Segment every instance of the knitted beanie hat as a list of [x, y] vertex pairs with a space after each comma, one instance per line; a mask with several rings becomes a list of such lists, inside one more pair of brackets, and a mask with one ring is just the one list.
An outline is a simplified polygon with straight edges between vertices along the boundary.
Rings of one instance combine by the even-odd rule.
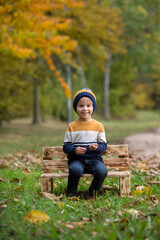
[[85, 89], [80, 90], [74, 95], [73, 102], [73, 107], [75, 111], [76, 112], [77, 112], [76, 109], [78, 102], [82, 97], [86, 97], [90, 98], [93, 103], [93, 112], [95, 111], [96, 107], [96, 98], [95, 94], [90, 90], [92, 89], [87, 88], [83, 88]]

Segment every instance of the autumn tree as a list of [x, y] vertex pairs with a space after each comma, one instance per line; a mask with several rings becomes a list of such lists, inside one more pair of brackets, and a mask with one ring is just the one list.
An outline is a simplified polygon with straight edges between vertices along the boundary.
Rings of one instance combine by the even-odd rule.
[[54, 13], [58, 10], [64, 11], [66, 7], [71, 8], [75, 8], [83, 6], [80, 1], [76, 1], [70, 0], [66, 2], [61, 1], [39, 0], [12, 0], [8, 1], [2, 0], [0, 4], [0, 18], [1, 24], [0, 33], [1, 37], [0, 42], [0, 53], [11, 55], [15, 56], [21, 59], [35, 59], [39, 56], [45, 58], [50, 68], [54, 73], [63, 88], [65, 92], [66, 97], [71, 97], [71, 92], [63, 78], [60, 73], [57, 69], [52, 59], [52, 54], [58, 55], [65, 63], [70, 57], [70, 55], [66, 53], [73, 51], [77, 45], [76, 41], [67, 36], [59, 34], [60, 31], [68, 28], [71, 23], [71, 19], [54, 16]]
[[87, 86], [87, 83], [84, 72], [85, 73], [87, 69], [87, 62], [94, 58], [94, 64], [98, 66], [104, 73], [104, 82], [101, 91], [104, 89], [103, 93], [104, 97], [103, 108], [104, 106], [104, 114], [106, 118], [109, 118], [109, 81], [110, 71], [112, 60], [112, 56], [117, 53], [124, 53], [123, 42], [121, 38], [123, 31], [123, 23], [118, 9], [112, 8], [106, 5], [104, 1], [95, 1], [87, 0], [84, 5], [82, 9], [77, 9], [74, 11], [70, 9], [64, 13], [66, 17], [72, 18], [72, 24], [67, 32], [65, 30], [65, 34], [67, 34], [72, 38], [76, 39], [78, 43], [77, 54], [77, 62], [79, 66], [81, 73], [83, 86]]

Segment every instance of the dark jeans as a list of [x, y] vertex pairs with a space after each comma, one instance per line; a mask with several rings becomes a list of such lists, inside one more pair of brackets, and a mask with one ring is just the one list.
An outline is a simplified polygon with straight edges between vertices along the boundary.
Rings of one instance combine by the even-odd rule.
[[94, 177], [90, 186], [88, 190], [88, 194], [89, 196], [93, 196], [98, 193], [106, 177], [108, 172], [107, 168], [104, 164], [104, 163], [99, 160], [75, 160], [69, 164], [69, 174], [68, 178], [67, 195], [70, 196], [76, 196], [79, 180], [83, 173], [88, 173], [93, 174]]

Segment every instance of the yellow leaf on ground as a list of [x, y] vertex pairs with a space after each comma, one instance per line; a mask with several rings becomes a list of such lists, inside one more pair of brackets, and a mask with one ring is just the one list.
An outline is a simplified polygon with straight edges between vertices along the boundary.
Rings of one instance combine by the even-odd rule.
[[64, 207], [64, 203], [58, 202], [58, 208], [63, 208]]
[[[142, 193], [151, 194], [152, 193], [152, 189], [148, 186], [147, 187], [143, 187], [141, 190], [137, 190], [131, 191], [131, 195], [135, 197], [137, 197], [139, 195], [144, 194]], [[135, 188], [138, 189], [140, 189], [140, 185], [139, 188]]]
[[41, 224], [43, 222], [48, 222], [48, 221], [50, 218], [47, 214], [39, 210], [32, 210], [26, 214], [23, 218], [23, 221], [30, 221], [32, 223], [37, 224]]
[[22, 185], [23, 186], [19, 186], [15, 188], [14, 187], [14, 191], [20, 191], [18, 192], [24, 191], [24, 186]]

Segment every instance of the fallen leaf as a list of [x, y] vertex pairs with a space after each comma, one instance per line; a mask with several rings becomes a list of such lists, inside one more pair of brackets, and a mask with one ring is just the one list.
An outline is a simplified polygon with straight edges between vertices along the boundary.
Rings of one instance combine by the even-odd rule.
[[150, 169], [150, 172], [154, 174], [155, 175], [156, 175], [160, 176], [160, 173], [159, 172], [152, 169]]
[[63, 197], [62, 193], [60, 196], [57, 196], [53, 194], [45, 192], [39, 192], [39, 194], [41, 197], [45, 197], [53, 201], [53, 203], [56, 203], [56, 201], [62, 198], [63, 198]]
[[140, 191], [145, 189], [145, 186], [136, 186], [136, 190], [140, 190]]
[[68, 228], [72, 230], [73, 228], [74, 230], [74, 226], [73, 225], [69, 223], [61, 222], [61, 224]]
[[105, 185], [104, 185], [102, 190], [115, 190], [116, 187], [115, 186]]
[[25, 174], [26, 174], [30, 173], [30, 169], [25, 167], [25, 169], [24, 167], [22, 173]]
[[19, 158], [22, 158], [23, 157], [23, 153], [16, 153], [15, 156]]
[[10, 183], [19, 183], [20, 182], [19, 178], [14, 178], [10, 180]]
[[150, 198], [154, 206], [154, 207], [158, 206], [159, 201], [157, 196], [153, 195], [151, 195]]
[[8, 152], [5, 156], [5, 159], [8, 160], [12, 160], [13, 158], [13, 154], [9, 153]]
[[22, 185], [20, 186], [19, 186], [13, 189], [15, 191], [19, 191], [20, 192], [24, 191], [24, 186]]
[[[138, 186], [136, 189], [136, 190], [131, 191], [131, 195], [135, 197], [137, 197], [137, 196], [142, 194], [145, 193], [149, 195], [150, 193], [151, 195], [152, 189], [148, 186], [146, 187], [142, 186]], [[141, 190], [138, 190], [139, 189]]]
[[142, 212], [135, 209], [130, 209], [125, 211], [130, 214], [130, 216], [131, 214], [133, 218], [137, 218], [142, 215], [144, 214]]
[[0, 206], [6, 204], [7, 202], [8, 204], [10, 200], [8, 198], [7, 200], [1, 201], [0, 202]]
[[76, 226], [80, 226], [80, 227], [89, 222], [88, 220], [83, 220], [85, 221], [75, 222], [71, 222], [73, 223], [61, 221], [60, 223], [70, 229], [74, 229]]
[[0, 205], [0, 210], [2, 210], [6, 208], [8, 206], [4, 204], [5, 205]]
[[26, 214], [23, 218], [23, 221], [30, 221], [32, 223], [36, 224], [40, 224], [44, 222], [48, 222], [50, 219], [50, 217], [45, 213], [39, 210], [32, 210]]
[[156, 184], [160, 185], [160, 181], [153, 180], [151, 180], [149, 181], [147, 182], [151, 184]]
[[7, 160], [3, 159], [4, 160], [0, 160], [0, 168], [7, 168], [9, 164]]
[[129, 218], [123, 218], [120, 220], [120, 224], [126, 224], [129, 220]]
[[82, 220], [87, 222], [92, 220], [91, 219], [91, 218], [86, 217], [82, 217]]
[[119, 222], [119, 219], [110, 219], [106, 218], [104, 224], [105, 226], [109, 224], [110, 223]]
[[0, 179], [0, 183], [6, 181], [1, 178]]
[[15, 203], [16, 202], [17, 202], [21, 201], [17, 198], [14, 198]]

